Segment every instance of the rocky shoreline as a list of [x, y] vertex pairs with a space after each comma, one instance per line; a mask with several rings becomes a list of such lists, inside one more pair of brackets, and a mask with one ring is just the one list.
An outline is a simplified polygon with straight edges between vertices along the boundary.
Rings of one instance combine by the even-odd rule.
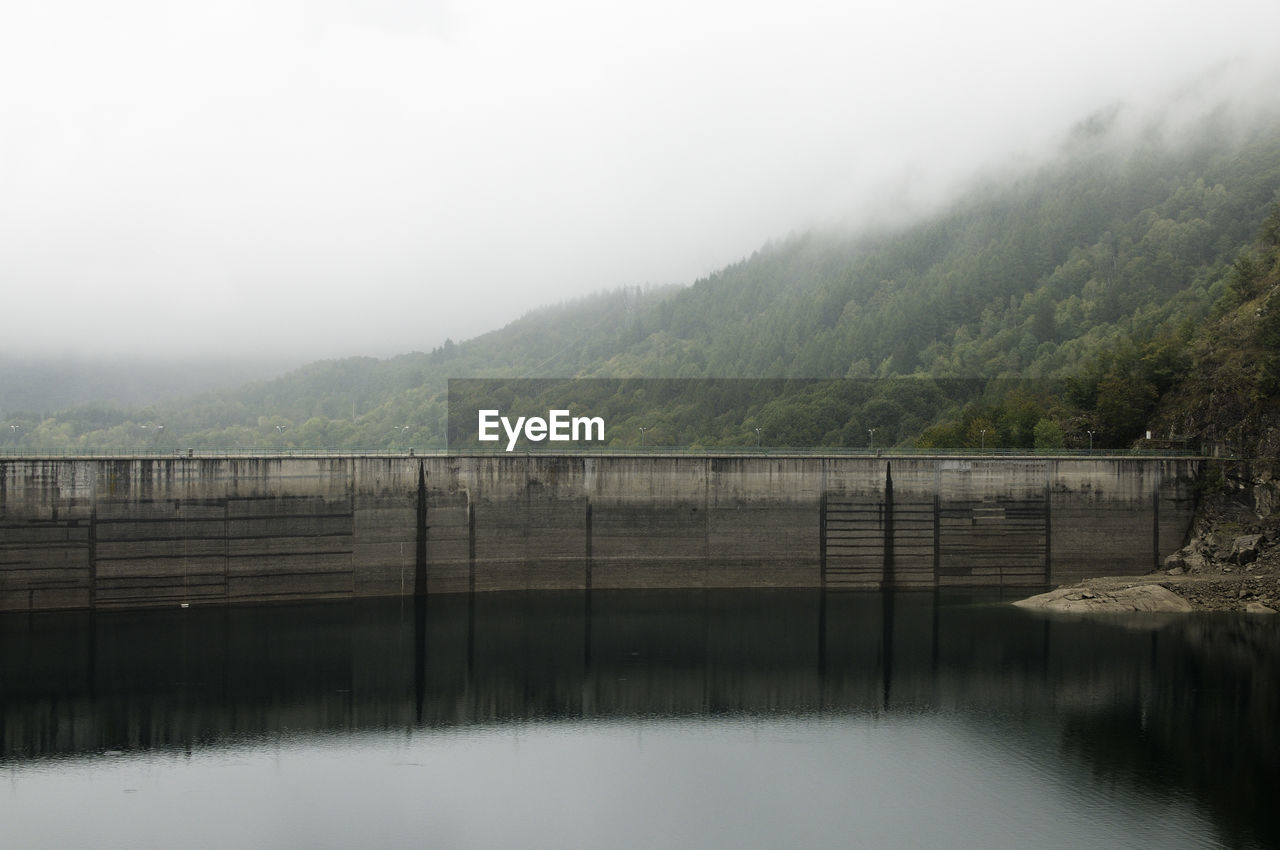
[[[1207, 461], [1201, 498], [1187, 545], [1165, 558], [1160, 569], [1144, 576], [1123, 576], [1090, 579], [1015, 603], [1027, 607], [1064, 611], [1215, 611], [1273, 614], [1280, 610], [1280, 460]], [[1280, 455], [1280, 429], [1268, 428], [1258, 446], [1259, 454], [1273, 459]]]
[[1013, 603], [1025, 607], [1069, 612], [1144, 611], [1180, 612], [1199, 611], [1230, 611], [1271, 615], [1280, 610], [1280, 551], [1274, 531], [1261, 531], [1235, 535], [1224, 533], [1218, 526], [1203, 536], [1195, 536], [1187, 546], [1165, 559], [1164, 568], [1149, 575], [1094, 578]]

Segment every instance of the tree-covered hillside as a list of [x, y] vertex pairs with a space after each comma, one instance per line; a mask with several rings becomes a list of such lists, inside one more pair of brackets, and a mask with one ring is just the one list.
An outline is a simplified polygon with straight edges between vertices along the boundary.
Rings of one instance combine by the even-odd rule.
[[1280, 459], [1280, 206], [1265, 219], [1256, 242], [1238, 256], [1228, 275], [1229, 289], [1216, 305], [1210, 319], [1199, 326], [1183, 348], [1180, 369], [1168, 392], [1161, 393], [1151, 426], [1161, 433], [1189, 435], [1199, 441], [1206, 451], [1220, 456]]
[[[481, 337], [383, 361], [357, 358], [316, 363], [272, 381], [136, 411], [102, 405], [11, 416], [0, 431], [0, 447], [95, 450], [260, 447], [396, 448], [444, 445], [446, 380], [452, 377], [777, 378], [863, 379], [854, 384], [798, 384], [774, 397], [650, 435], [649, 444], [749, 445], [763, 426], [773, 445], [865, 445], [872, 427], [878, 443], [928, 446], [1079, 447], [1125, 446], [1145, 431], [1160, 402], [1197, 363], [1196, 341], [1227, 300], [1244, 298], [1258, 256], [1253, 241], [1280, 197], [1280, 122], [1262, 117], [1245, 127], [1222, 112], [1171, 139], [1152, 128], [1126, 139], [1098, 127], [1070, 138], [1051, 162], [1012, 181], [990, 179], [945, 210], [912, 225], [863, 233], [812, 232], [780, 242], [687, 287], [646, 290], [628, 288], [542, 309]], [[615, 404], [614, 444], [639, 445], [637, 421]], [[1174, 424], [1174, 438], [1196, 436]]]

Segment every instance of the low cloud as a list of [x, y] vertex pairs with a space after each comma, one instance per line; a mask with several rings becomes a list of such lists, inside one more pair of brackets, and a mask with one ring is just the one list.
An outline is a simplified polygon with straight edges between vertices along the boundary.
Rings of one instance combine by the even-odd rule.
[[1277, 66], [1270, 41], [1280, 22], [1280, 6], [1235, 0], [1209, 5], [1094, 2], [1050, 9], [1009, 2], [913, 5], [660, 3], [614, 8], [592, 3], [137, 3], [126, 6], [54, 1], [0, 11], [0, 74], [17, 84], [0, 89], [0, 263], [9, 317], [0, 347], [7, 353], [180, 355], [267, 354], [291, 359], [425, 349], [500, 326], [535, 306], [618, 285], [688, 283], [796, 229], [914, 215], [946, 200], [976, 173], [1011, 162], [1030, 163], [1061, 143], [1069, 127], [1118, 103], [1127, 117], [1156, 101], [1183, 104], [1187, 115], [1225, 95], [1259, 103], [1274, 98]]

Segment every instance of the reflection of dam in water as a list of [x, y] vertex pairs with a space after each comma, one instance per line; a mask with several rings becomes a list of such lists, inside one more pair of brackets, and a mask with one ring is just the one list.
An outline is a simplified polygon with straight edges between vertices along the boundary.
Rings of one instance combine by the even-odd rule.
[[1012, 718], [1051, 737], [1043, 746], [1067, 748], [1126, 781], [1191, 789], [1211, 803], [1274, 830], [1270, 798], [1280, 778], [1276, 717], [1280, 715], [1280, 630], [1257, 619], [1225, 617], [1109, 621], [1056, 619], [1004, 605], [973, 604], [954, 592], [881, 594], [754, 590], [457, 595], [290, 606], [251, 606], [113, 613], [78, 612], [0, 616], [0, 762], [15, 765], [55, 756], [208, 749], [271, 739], [369, 731], [424, 732], [513, 723], [732, 716], [909, 717], [923, 713], [970, 718], [976, 733], [997, 718]]
[[1198, 461], [1163, 458], [741, 456], [544, 454], [405, 457], [179, 457], [159, 459], [0, 459], [0, 610], [166, 605], [514, 590], [725, 587], [926, 588], [967, 585], [1033, 586], [1074, 580], [1090, 574], [1144, 574], [1182, 544], [1192, 513]]
[[1136, 620], [1143, 628], [1122, 629], [1110, 621], [1063, 621], [1004, 605], [973, 605], [955, 594], [758, 591], [652, 591], [454, 596], [299, 606], [255, 606], [128, 613], [64, 613], [0, 618], [4, 755], [35, 756], [107, 749], [166, 748], [282, 730], [433, 727], [544, 718], [593, 718], [644, 715], [693, 716], [723, 712], [873, 712], [970, 704], [1009, 710], [1047, 706], [1110, 711], [1167, 703], [1181, 717], [1188, 700], [1241, 700], [1241, 686], [1256, 680], [1251, 709], [1259, 717], [1280, 716], [1280, 680], [1252, 667], [1280, 660], [1277, 630], [1246, 634], [1266, 642], [1253, 658], [1236, 637], [1225, 642], [1209, 620]]

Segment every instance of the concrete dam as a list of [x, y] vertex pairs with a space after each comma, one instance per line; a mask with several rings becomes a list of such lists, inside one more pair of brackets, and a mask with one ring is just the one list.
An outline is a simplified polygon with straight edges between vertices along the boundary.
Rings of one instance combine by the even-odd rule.
[[1184, 458], [997, 456], [858, 456], [773, 453], [740, 455], [535, 453], [505, 455], [0, 458], [0, 611], [190, 605], [489, 591], [762, 587], [845, 589], [920, 589], [961, 585], [1038, 587], [1096, 575], [1145, 574], [1182, 545], [1192, 520], [1200, 461]]

